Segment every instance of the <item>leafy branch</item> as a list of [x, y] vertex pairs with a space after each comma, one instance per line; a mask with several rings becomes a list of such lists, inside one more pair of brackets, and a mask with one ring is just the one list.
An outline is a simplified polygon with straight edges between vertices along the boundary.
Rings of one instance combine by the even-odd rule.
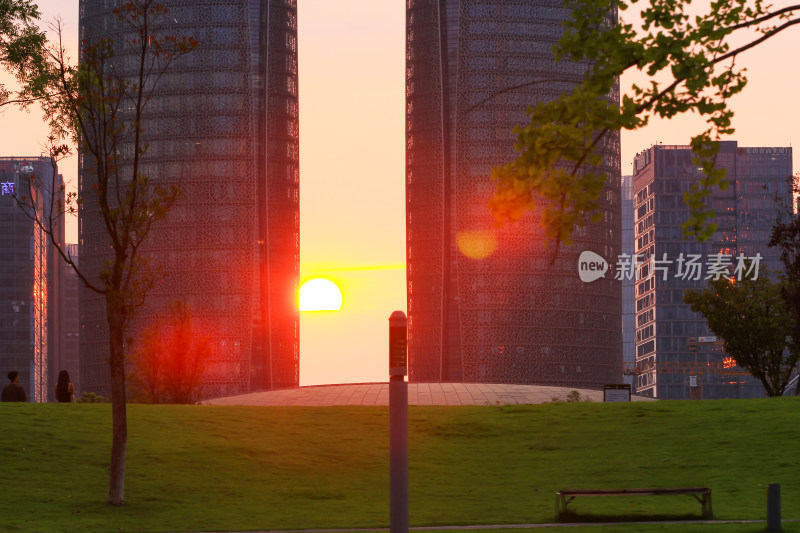
[[[529, 125], [515, 128], [517, 159], [491, 172], [498, 186], [489, 206], [499, 223], [518, 220], [526, 210], [542, 209], [542, 223], [549, 239], [569, 244], [574, 230], [600, 218], [599, 204], [611, 162], [603, 158], [610, 134], [623, 130], [635, 130], [647, 125], [650, 116], [669, 118], [691, 110], [706, 118], [706, 129], [690, 139], [696, 162], [706, 174], [683, 197], [690, 209], [690, 218], [684, 225], [684, 234], [706, 240], [717, 229], [706, 203], [713, 187], [726, 187], [725, 170], [716, 166], [719, 137], [735, 132], [732, 126], [733, 111], [727, 106], [729, 98], [743, 90], [748, 79], [734, 61], [740, 55], [800, 22], [800, 4], [772, 10], [760, 0], [714, 0], [706, 13], [692, 17], [684, 12], [689, 3], [682, 0], [650, 0], [641, 13], [641, 27], [616, 21], [617, 15], [639, 1], [577, 0], [569, 3], [573, 13], [565, 24], [565, 33], [554, 49], [556, 59], [583, 62], [587, 67], [583, 82], [570, 93], [528, 109]], [[633, 70], [646, 74], [650, 85], [634, 85], [618, 102], [614, 97], [620, 75]], [[731, 38], [743, 31], [753, 33], [743, 45], [730, 46]]]

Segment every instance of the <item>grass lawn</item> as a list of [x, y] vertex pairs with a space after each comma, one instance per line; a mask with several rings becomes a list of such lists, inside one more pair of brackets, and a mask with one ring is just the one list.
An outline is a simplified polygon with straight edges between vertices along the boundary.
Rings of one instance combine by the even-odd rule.
[[[126, 506], [113, 509], [105, 503], [110, 437], [110, 406], [99, 404], [0, 404], [0, 531], [52, 532], [159, 531], [211, 531], [388, 526], [388, 409], [377, 407], [279, 408], [130, 405]], [[512, 524], [553, 522], [555, 490], [568, 488], [595, 488], [711, 486], [715, 516], [721, 519], [765, 519], [767, 483], [781, 483], [783, 518], [800, 518], [800, 397], [752, 400], [611, 404], [589, 403], [495, 407], [411, 407], [409, 424], [411, 525], [416, 526], [455, 524]], [[700, 505], [690, 496], [578, 498], [569, 507], [578, 514], [568, 520], [642, 519], [700, 516]], [[605, 533], [644, 531], [717, 531], [733, 533], [763, 531], [760, 525], [651, 525], [646, 528], [616, 525], [597, 528]], [[800, 524], [786, 524], [784, 531], [800, 531]]]

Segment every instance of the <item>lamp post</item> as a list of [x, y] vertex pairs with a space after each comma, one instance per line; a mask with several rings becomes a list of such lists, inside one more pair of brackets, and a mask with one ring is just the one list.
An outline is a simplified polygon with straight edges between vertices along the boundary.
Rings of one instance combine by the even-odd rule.
[[407, 318], [403, 311], [394, 311], [389, 319], [389, 368], [390, 372], [389, 393], [390, 443], [390, 533], [409, 533], [408, 481], [408, 385], [405, 379], [407, 372]]

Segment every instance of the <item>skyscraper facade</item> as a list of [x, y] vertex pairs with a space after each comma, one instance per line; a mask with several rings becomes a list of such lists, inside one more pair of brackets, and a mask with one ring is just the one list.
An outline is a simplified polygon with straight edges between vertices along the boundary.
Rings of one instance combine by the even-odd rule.
[[409, 330], [409, 379], [415, 381], [446, 381], [532, 383], [592, 387], [621, 381], [621, 295], [619, 282], [607, 277], [587, 284], [579, 280], [577, 259], [584, 250], [609, 258], [620, 254], [620, 201], [619, 136], [610, 134], [602, 147], [603, 169], [609, 176], [601, 207], [603, 221], [576, 230], [573, 246], [563, 246], [555, 258], [553, 242], [546, 246], [538, 210], [526, 214], [522, 221], [497, 229], [487, 206], [495, 188], [489, 177], [491, 169], [515, 158], [513, 126], [527, 123], [526, 108], [568, 92], [583, 79], [585, 65], [569, 62], [556, 63], [551, 49], [563, 32], [561, 24], [569, 14], [559, 0], [407, 0], [406, 128], [407, 276]]
[[[49, 208], [51, 197], [50, 191], [54, 183], [58, 202], [63, 200], [63, 193], [59, 191], [62, 181], [61, 175], [54, 176], [54, 169], [49, 157], [0, 157], [0, 272], [0, 366], [3, 378], [8, 370], [17, 370], [20, 374], [20, 385], [26, 390], [28, 401], [46, 402], [52, 394], [60, 364], [59, 354], [61, 321], [59, 316], [60, 258], [47, 235], [15, 201], [14, 195], [30, 197], [40, 213]], [[64, 240], [64, 225], [56, 224], [55, 237], [61, 244]], [[32, 191], [29, 186], [31, 176], [45, 186]]]
[[[58, 371], [63, 370], [68, 371], [77, 397], [81, 395], [79, 344], [80, 325], [79, 302], [79, 295], [80, 281], [74, 269], [63, 261], [58, 261], [61, 271], [60, 310], [60, 321], [61, 319]], [[78, 244], [65, 244], [66, 253], [79, 265]], [[57, 373], [53, 377], [57, 380]], [[55, 387], [55, 382], [51, 388]]]
[[636, 387], [638, 393], [663, 399], [763, 397], [763, 386], [727, 356], [702, 317], [682, 301], [686, 289], [704, 289], [715, 275], [714, 265], [737, 267], [739, 256], [750, 258], [760, 257], [757, 268], [749, 275], [763, 275], [766, 266], [773, 276], [782, 270], [778, 249], [767, 247], [773, 223], [783, 212], [777, 201], [786, 201], [792, 197], [787, 178], [792, 175], [792, 147], [739, 147], [737, 141], [723, 141], [717, 159], [717, 166], [725, 168], [728, 187], [724, 190], [714, 189], [709, 206], [716, 214], [717, 232], [705, 242], [682, 238], [682, 224], [690, 215], [682, 195], [703, 176], [702, 169], [693, 163], [691, 147], [683, 145], [657, 145], [637, 154], [634, 163], [635, 252], [638, 256], [636, 272], [636, 365], [639, 370]]
[[[624, 383], [635, 385], [633, 375], [631, 371], [635, 366], [635, 321], [636, 317], [635, 308], [635, 277], [620, 276], [622, 285], [622, 357], [625, 368]], [[635, 252], [634, 247], [635, 242], [634, 235], [634, 184], [633, 175], [624, 175], [621, 181], [622, 250], [622, 254], [633, 256]]]
[[[164, 221], [153, 227], [144, 251], [161, 267], [164, 279], [151, 291], [134, 324], [132, 338], [165, 311], [173, 300], [182, 300], [191, 308], [193, 323], [212, 339], [213, 351], [206, 373], [203, 396], [234, 394], [250, 390], [297, 386], [299, 382], [298, 313], [295, 302], [299, 271], [299, 211], [297, 13], [296, 0], [164, 0], [169, 12], [163, 34], [190, 36], [200, 42], [198, 49], [176, 61], [161, 79], [143, 117], [144, 139], [150, 150], [143, 156], [143, 168], [153, 182], [179, 185], [183, 193]], [[83, 390], [108, 394], [108, 339], [103, 298], [85, 289], [81, 294], [81, 374]], [[126, 67], [125, 31], [112, 10], [122, 2], [80, 1], [80, 29], [82, 41], [95, 42], [102, 37], [114, 39], [120, 69]], [[80, 264], [90, 276], [97, 276], [107, 256], [99, 211], [86, 202], [80, 214]], [[87, 166], [80, 167], [80, 187], [83, 194], [91, 189], [94, 177]]]

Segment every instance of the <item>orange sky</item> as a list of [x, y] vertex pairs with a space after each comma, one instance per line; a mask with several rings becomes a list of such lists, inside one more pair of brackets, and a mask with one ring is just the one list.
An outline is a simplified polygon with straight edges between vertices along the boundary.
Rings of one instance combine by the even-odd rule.
[[[404, 120], [405, 3], [398, 0], [298, 0], [299, 22], [301, 227], [301, 280], [324, 276], [339, 284], [345, 297], [341, 312], [301, 313], [301, 385], [387, 380], [388, 317], [394, 309], [405, 309]], [[792, 56], [800, 47], [800, 29], [795, 29], [746, 54], [738, 64], [747, 66], [750, 80], [744, 94], [731, 101], [736, 113], [734, 139], [747, 146], [786, 146], [800, 142], [800, 108], [797, 104], [800, 73]], [[36, 109], [29, 114], [9, 110], [0, 116], [0, 156], [37, 155], [46, 132]], [[666, 122], [655, 122], [640, 132], [622, 135], [622, 171], [630, 174], [634, 154], [656, 143], [685, 144], [698, 129], [697, 119], [690, 116]], [[46, 19], [60, 13], [73, 42], [77, 42], [77, 0], [39, 0]], [[75, 158], [61, 165], [66, 178], [75, 181]]]

